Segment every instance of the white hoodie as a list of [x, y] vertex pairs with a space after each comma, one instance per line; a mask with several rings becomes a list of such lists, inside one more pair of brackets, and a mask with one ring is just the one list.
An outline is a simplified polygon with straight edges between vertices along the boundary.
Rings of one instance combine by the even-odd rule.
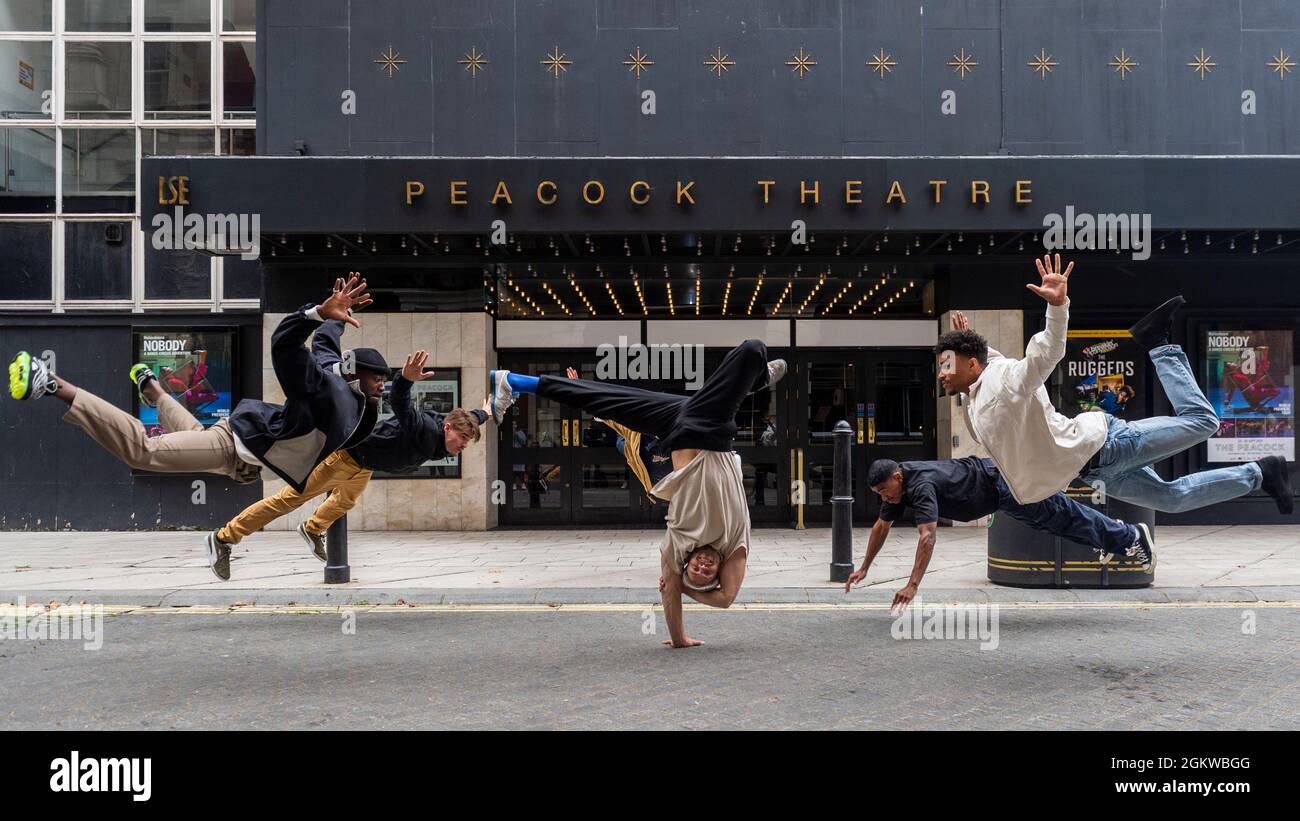
[[971, 386], [963, 410], [971, 435], [989, 451], [1017, 501], [1024, 504], [1040, 501], [1066, 488], [1090, 458], [1106, 443], [1108, 425], [1101, 411], [1082, 413], [1072, 419], [1058, 413], [1051, 403], [1043, 383], [1065, 355], [1069, 300], [1062, 306], [1047, 305], [1046, 328], [1031, 338], [1023, 360], [1010, 359], [991, 349], [983, 374]]

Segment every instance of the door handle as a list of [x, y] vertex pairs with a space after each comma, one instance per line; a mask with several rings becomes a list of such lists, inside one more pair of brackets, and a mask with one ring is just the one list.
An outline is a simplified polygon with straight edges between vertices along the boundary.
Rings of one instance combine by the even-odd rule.
[[569, 427], [568, 420], [561, 419], [561, 434], [562, 446], [567, 447], [570, 445]]
[[572, 446], [577, 447], [581, 447], [581, 434], [580, 419], [572, 419], [571, 422], [572, 428], [572, 432], [571, 436]]

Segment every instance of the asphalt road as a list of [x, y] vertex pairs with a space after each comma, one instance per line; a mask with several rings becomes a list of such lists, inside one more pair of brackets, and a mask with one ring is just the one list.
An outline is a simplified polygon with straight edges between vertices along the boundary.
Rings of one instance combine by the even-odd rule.
[[1300, 729], [1300, 607], [1254, 608], [1252, 636], [1246, 607], [1131, 606], [1088, 609], [1001, 607], [995, 649], [984, 649], [978, 640], [896, 639], [887, 611], [843, 609], [743, 610], [686, 613], [691, 634], [708, 642], [701, 648], [671, 650], [659, 644], [666, 635], [660, 615], [631, 609], [592, 612], [566, 608], [536, 612], [360, 611], [355, 616], [355, 634], [345, 634], [340, 614], [117, 615], [105, 619], [103, 648], [89, 651], [73, 640], [0, 640], [0, 729], [551, 728], [613, 729], [753, 728], [1040, 729]]

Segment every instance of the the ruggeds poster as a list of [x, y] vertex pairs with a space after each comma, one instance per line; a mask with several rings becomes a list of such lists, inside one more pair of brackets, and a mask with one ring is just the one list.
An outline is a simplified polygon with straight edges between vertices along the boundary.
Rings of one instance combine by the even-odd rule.
[[[189, 330], [151, 329], [136, 331], [134, 335], [134, 361], [145, 363], [152, 368], [163, 388], [169, 393], [205, 427], [229, 416], [233, 407], [233, 361], [235, 331], [227, 329], [196, 331]], [[143, 405], [136, 399], [137, 415], [151, 437], [168, 431], [160, 425], [157, 410]]]
[[1067, 331], [1067, 350], [1058, 367], [1056, 382], [1059, 391], [1057, 405], [1061, 413], [1071, 417], [1083, 412], [1100, 410], [1122, 419], [1131, 420], [1144, 417], [1145, 399], [1140, 394], [1145, 381], [1146, 358], [1140, 347], [1133, 342], [1127, 330], [1096, 330], [1078, 329]]
[[[412, 393], [412, 399], [417, 413], [432, 412], [445, 415], [458, 406], [460, 373], [458, 369], [435, 369], [433, 379], [414, 382]], [[410, 478], [458, 478], [460, 474], [460, 460], [458, 455], [436, 460], [425, 460], [415, 471], [403, 473], [376, 472], [375, 477]], [[391, 404], [392, 383], [390, 381], [381, 402], [379, 420], [391, 418], [394, 414]]]
[[1293, 332], [1289, 330], [1243, 330], [1228, 329], [1206, 331], [1205, 363], [1206, 371], [1205, 393], [1220, 420], [1219, 430], [1208, 442], [1208, 460], [1212, 462], [1244, 462], [1270, 455], [1279, 455], [1293, 462], [1295, 458], [1293, 360]]

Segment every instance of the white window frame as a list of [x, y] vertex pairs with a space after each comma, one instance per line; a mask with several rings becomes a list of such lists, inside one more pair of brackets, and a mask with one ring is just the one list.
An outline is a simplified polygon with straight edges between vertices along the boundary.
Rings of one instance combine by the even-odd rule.
[[[204, 32], [145, 32], [145, 0], [131, 0], [132, 23], [130, 32], [65, 32], [64, 0], [53, 0], [52, 30], [45, 32], [0, 32], [0, 40], [51, 42], [51, 88], [54, 92], [51, 118], [5, 120], [2, 127], [16, 129], [44, 129], [54, 131], [55, 210], [53, 214], [0, 214], [0, 222], [39, 222], [51, 224], [51, 298], [47, 300], [0, 300], [0, 310], [28, 310], [61, 313], [68, 311], [130, 311], [138, 313], [153, 310], [259, 310], [259, 299], [225, 299], [224, 294], [224, 259], [219, 256], [209, 257], [211, 292], [203, 299], [146, 299], [144, 270], [146, 233], [142, 224], [140, 205], [150, 189], [141, 178], [144, 135], [156, 129], [209, 131], [213, 156], [223, 153], [223, 128], [256, 129], [256, 118], [228, 118], [224, 111], [224, 44], [231, 42], [256, 42], [255, 32], [222, 31], [223, 0], [208, 0], [210, 26]], [[65, 213], [63, 206], [63, 158], [64, 130], [80, 128], [110, 128], [133, 131], [135, 150], [135, 212], [93, 213]], [[66, 247], [64, 226], [69, 222], [100, 222], [105, 221], [129, 223], [132, 234], [131, 298], [123, 300], [70, 300], [65, 297]], [[65, 47], [70, 42], [125, 42], [131, 44], [132, 115], [130, 119], [67, 119], [63, 102], [66, 82]], [[209, 44], [211, 104], [207, 117], [144, 119], [144, 55], [146, 44], [156, 42], [201, 42]]]

